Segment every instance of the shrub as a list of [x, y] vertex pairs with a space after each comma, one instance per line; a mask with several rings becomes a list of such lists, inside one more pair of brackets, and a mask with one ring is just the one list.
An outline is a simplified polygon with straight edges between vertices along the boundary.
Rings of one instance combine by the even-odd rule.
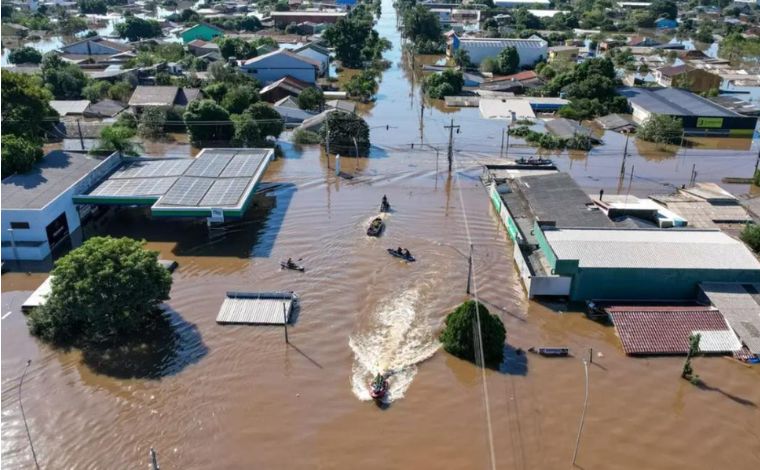
[[144, 250], [142, 242], [127, 238], [96, 237], [88, 240], [81, 246], [58, 260], [51, 274], [51, 292], [45, 304], [35, 309], [30, 315], [28, 321], [31, 333], [45, 340], [59, 344], [80, 346], [91, 344], [116, 343], [144, 334], [145, 330], [161, 318], [160, 303], [168, 299], [172, 280], [168, 270], [158, 264], [158, 252]]
[[41, 144], [31, 139], [20, 136], [12, 135], [6, 135], [2, 137], [2, 154], [1, 158], [2, 164], [1, 172], [3, 177], [7, 176], [13, 173], [23, 173], [31, 170], [36, 162], [40, 161], [43, 157], [43, 152]]
[[683, 133], [683, 125], [681, 119], [665, 115], [652, 115], [637, 129], [637, 138], [652, 142], [666, 144], [676, 144], [680, 143]]
[[166, 120], [166, 113], [163, 109], [150, 107], [145, 109], [140, 117], [138, 128], [138, 132], [141, 137], [152, 139], [158, 138], [164, 135], [164, 127]]
[[303, 90], [298, 97], [298, 107], [304, 110], [315, 111], [321, 111], [324, 106], [325, 100], [324, 95], [321, 89], [313, 87], [310, 87]]
[[8, 55], [8, 61], [13, 64], [39, 64], [42, 60], [42, 55], [36, 48], [26, 46], [21, 48], [13, 49]]
[[325, 123], [320, 132], [320, 136], [322, 141], [327, 145], [329, 137], [329, 147], [331, 152], [338, 153], [345, 155], [355, 155], [357, 147], [360, 156], [369, 154], [370, 142], [369, 127], [364, 119], [356, 115], [340, 111], [335, 111], [328, 114]]
[[297, 129], [293, 135], [293, 142], [302, 145], [317, 144], [321, 142], [320, 135], [314, 132], [302, 129]]
[[446, 326], [439, 339], [443, 344], [444, 349], [451, 354], [460, 358], [474, 362], [479, 362], [480, 356], [475, 336], [479, 316], [480, 330], [480, 336], [482, 340], [483, 355], [485, 360], [485, 365], [498, 366], [503, 360], [504, 345], [506, 338], [506, 330], [500, 318], [491, 314], [485, 306], [473, 300], [469, 300], [461, 305], [446, 317]]
[[760, 252], [760, 226], [753, 224], [747, 224], [744, 228], [740, 234], [740, 238], [756, 253]]
[[442, 99], [448, 95], [454, 95], [460, 93], [464, 83], [463, 75], [460, 71], [456, 71], [452, 69], [447, 69], [442, 72], [433, 74], [427, 77], [423, 83], [423, 87], [428, 97], [435, 99]]

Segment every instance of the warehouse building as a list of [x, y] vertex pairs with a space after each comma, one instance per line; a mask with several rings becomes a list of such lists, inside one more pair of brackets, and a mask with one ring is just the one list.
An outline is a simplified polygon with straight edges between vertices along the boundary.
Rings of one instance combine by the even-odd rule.
[[742, 136], [751, 137], [756, 126], [757, 117], [741, 115], [712, 101], [687, 91], [674, 88], [651, 89], [631, 87], [625, 87], [618, 90], [620, 94], [626, 97], [633, 111], [633, 118], [636, 123], [641, 124], [653, 115], [664, 115], [676, 117], [682, 120], [685, 135], [720, 136]]
[[517, 50], [520, 60], [519, 67], [528, 67], [532, 66], [537, 62], [546, 58], [548, 51], [548, 43], [543, 39], [537, 36], [533, 36], [527, 39], [511, 38], [497, 38], [493, 39], [483, 38], [472, 38], [460, 37], [455, 34], [449, 34], [447, 42], [447, 55], [452, 58], [457, 50], [463, 50], [468, 53], [471, 63], [478, 66], [483, 60], [489, 57], [495, 57], [504, 49], [508, 47], [513, 47]]

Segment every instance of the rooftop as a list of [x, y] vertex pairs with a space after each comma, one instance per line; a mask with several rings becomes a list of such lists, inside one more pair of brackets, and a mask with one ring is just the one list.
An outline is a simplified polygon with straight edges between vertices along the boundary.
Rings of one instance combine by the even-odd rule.
[[245, 210], [247, 203], [269, 162], [274, 152], [270, 149], [240, 149], [230, 148], [220, 149], [206, 148], [195, 158], [149, 158], [125, 159], [125, 163], [87, 194], [78, 195], [74, 198], [78, 203], [105, 204], [123, 203], [151, 205], [154, 215], [178, 215], [180, 211], [185, 215], [203, 215], [215, 209], [222, 209], [236, 215]]
[[549, 132], [563, 139], [570, 139], [577, 135], [584, 135], [590, 137], [595, 140], [599, 140], [593, 137], [591, 130], [583, 126], [579, 122], [563, 118], [556, 118], [545, 122], [545, 126], [549, 131]]
[[311, 16], [334, 17], [342, 17], [347, 15], [347, 13], [342, 11], [312, 11], [300, 10], [298, 11], [290, 11], [280, 12], [272, 11], [270, 14], [271, 17], [287, 17], [292, 16], [296, 17], [303, 16]]
[[291, 321], [291, 316], [297, 297], [292, 292], [268, 292], [262, 293], [228, 292], [219, 312], [216, 321], [222, 324], [284, 324]]
[[60, 116], [73, 115], [82, 115], [86, 109], [90, 104], [90, 100], [51, 100], [50, 105]]
[[274, 56], [281, 55], [285, 55], [300, 61], [306, 63], [310, 64], [316, 67], [320, 67], [321, 63], [315, 60], [305, 56], [297, 54], [285, 49], [279, 49], [244, 61], [244, 65], [254, 64], [265, 60]]
[[84, 178], [95, 168], [102, 163], [101, 159], [93, 158], [85, 155], [60, 151], [53, 151], [47, 155], [30, 172], [23, 174], [14, 174], [2, 180], [2, 209], [19, 209], [23, 210], [43, 208], [56, 199], [65, 191], [80, 180]]
[[730, 329], [719, 310], [709, 307], [696, 306], [690, 307], [653, 307], [632, 306], [628, 307], [609, 307], [605, 309], [611, 318], [626, 354], [686, 354], [689, 349], [689, 336], [697, 332], [701, 335], [700, 350], [706, 352], [731, 352], [741, 349], [741, 345], [735, 334]]
[[544, 48], [548, 45], [546, 41], [538, 37], [533, 37], [524, 39], [518, 38], [459, 38], [460, 44], [465, 44], [470, 47], [499, 47], [503, 48], [511, 46], [519, 49], [534, 48]]
[[702, 283], [700, 287], [702, 291], [709, 299], [711, 303], [720, 309], [729, 325], [736, 333], [741, 340], [753, 354], [760, 354], [760, 284], [718, 283]]
[[760, 270], [760, 263], [744, 244], [717, 230], [643, 229], [596, 229], [574, 228], [554, 229], [550, 227], [544, 227], [544, 235], [558, 259], [578, 260], [580, 268], [630, 268], [663, 269]]
[[618, 88], [618, 93], [626, 97], [632, 103], [651, 113], [662, 114], [674, 116], [698, 116], [721, 117], [735, 117], [740, 115], [709, 100], [693, 93], [684, 90], [673, 88], [650, 89], [631, 87]]

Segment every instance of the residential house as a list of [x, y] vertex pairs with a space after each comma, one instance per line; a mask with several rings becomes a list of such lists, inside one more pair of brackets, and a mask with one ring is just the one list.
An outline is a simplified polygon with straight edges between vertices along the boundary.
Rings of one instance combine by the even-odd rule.
[[472, 63], [478, 66], [485, 58], [497, 56], [503, 49], [509, 47], [515, 47], [520, 58], [520, 66], [532, 66], [537, 62], [547, 57], [548, 47], [548, 43], [543, 39], [534, 35], [527, 39], [511, 38], [501, 38], [495, 39], [459, 37], [457, 34], [449, 34], [447, 42], [447, 55], [452, 58], [459, 49], [467, 52]]
[[105, 99], [95, 103], [91, 103], [84, 111], [83, 116], [87, 118], [109, 119], [115, 117], [127, 108], [124, 104], [119, 101], [109, 99]]
[[250, 75], [255, 78], [261, 83], [265, 85], [276, 81], [288, 76], [309, 84], [314, 84], [317, 80], [321, 63], [315, 60], [284, 49], [281, 49], [276, 51], [249, 59], [243, 62], [240, 66], [241, 71]]
[[74, 116], [82, 116], [85, 111], [90, 104], [90, 100], [51, 100], [49, 104], [61, 117]]
[[187, 43], [188, 51], [197, 57], [203, 56], [210, 53], [214, 53], [220, 56], [220, 50], [219, 45], [213, 42], [207, 41], [200, 39], [195, 39]]
[[287, 96], [274, 103], [273, 107], [281, 116], [286, 127], [294, 127], [300, 124], [305, 120], [314, 116], [315, 114], [301, 109], [298, 107], [297, 102], [292, 96]]
[[628, 40], [627, 45], [633, 47], [652, 47], [660, 45], [661, 43], [652, 38], [648, 37], [637, 36], [633, 36]]
[[657, 83], [661, 86], [683, 88], [691, 91], [700, 93], [719, 88], [722, 80], [721, 77], [706, 70], [695, 68], [686, 64], [682, 64], [675, 66], [667, 66], [654, 70], [653, 75]]
[[579, 47], [573, 46], [554, 46], [548, 48], [548, 62], [552, 62], [556, 60], [563, 61], [567, 61], [574, 62], [578, 57], [580, 51]]
[[25, 26], [13, 23], [2, 23], [1, 31], [3, 37], [25, 37], [29, 34], [29, 29]]
[[262, 100], [272, 103], [276, 102], [286, 97], [291, 96], [297, 97], [305, 89], [313, 85], [288, 76], [282, 78], [263, 87], [259, 92], [259, 94]]
[[99, 36], [94, 36], [89, 38], [83, 39], [66, 45], [61, 48], [62, 57], [91, 56], [112, 56], [134, 49], [128, 44], [118, 42], [105, 39]]
[[678, 27], [678, 25], [677, 21], [672, 19], [666, 18], [660, 18], [655, 21], [655, 27], [658, 29], [674, 29]]
[[330, 52], [329, 50], [312, 42], [292, 50], [292, 52], [304, 57], [314, 60], [320, 63], [319, 70], [319, 75], [324, 76], [329, 74]]
[[224, 36], [224, 32], [221, 28], [205, 23], [199, 23], [180, 32], [180, 36], [182, 39], [183, 43], [188, 44], [194, 40], [199, 39], [206, 41], [210, 41], [214, 38], [220, 36]]
[[174, 86], [137, 86], [128, 103], [131, 109], [137, 114], [141, 113], [145, 108], [169, 108], [175, 106], [186, 106], [191, 102], [202, 97], [201, 90], [194, 88], [181, 88]]
[[297, 24], [305, 22], [331, 24], [335, 23], [340, 19], [346, 17], [348, 13], [341, 11], [302, 11], [298, 11], [276, 12], [274, 11], [269, 14], [272, 19], [276, 28], [283, 29], [292, 22]]

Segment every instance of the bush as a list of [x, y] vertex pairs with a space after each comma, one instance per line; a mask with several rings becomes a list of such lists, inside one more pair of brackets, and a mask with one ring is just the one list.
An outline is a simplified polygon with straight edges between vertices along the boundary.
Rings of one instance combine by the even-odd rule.
[[637, 130], [637, 138], [652, 142], [664, 144], [679, 144], [683, 135], [683, 125], [681, 119], [665, 115], [651, 115]]
[[152, 139], [156, 139], [164, 135], [164, 127], [166, 120], [166, 113], [163, 109], [150, 107], [145, 109], [144, 109], [140, 118], [138, 128], [138, 132], [141, 137]]
[[21, 48], [13, 49], [8, 55], [8, 61], [13, 64], [39, 64], [42, 60], [42, 55], [36, 48], [26, 46]]
[[303, 90], [298, 97], [298, 107], [304, 110], [315, 111], [321, 111], [325, 103], [324, 95], [321, 89], [313, 87], [310, 87]]
[[250, 106], [247, 111], [256, 122], [257, 126], [261, 131], [261, 135], [265, 138], [271, 136], [277, 138], [282, 132], [284, 128], [284, 123], [281, 115], [272, 107], [267, 103], [259, 102]]
[[317, 144], [321, 142], [320, 135], [314, 132], [302, 129], [297, 129], [293, 135], [293, 141], [295, 144], [306, 145], [313, 144]]
[[172, 280], [168, 270], [158, 264], [158, 252], [144, 250], [142, 242], [127, 238], [96, 237], [88, 240], [81, 246], [58, 260], [51, 274], [51, 292], [44, 306], [36, 308], [30, 315], [28, 321], [31, 333], [47, 341], [63, 345], [83, 346], [91, 344], [118, 343], [143, 334], [151, 325], [155, 325], [162, 315], [158, 307], [164, 301], [168, 299]]
[[760, 226], [753, 224], [746, 224], [740, 235], [741, 240], [745, 242], [755, 253], [760, 253]]
[[3, 178], [14, 173], [23, 173], [31, 170], [36, 162], [40, 161], [43, 157], [43, 152], [41, 144], [33, 140], [19, 136], [13, 135], [6, 135], [2, 137], [2, 166], [1, 170]]
[[565, 139], [546, 133], [537, 132], [530, 129], [524, 125], [509, 129], [509, 134], [515, 136], [524, 138], [530, 144], [546, 149], [558, 149], [556, 150], [567, 149], [582, 150], [589, 151], [593, 146], [593, 140], [588, 136], [578, 134], [569, 139]]
[[429, 75], [425, 80], [423, 84], [423, 88], [428, 97], [435, 99], [442, 99], [446, 96], [455, 95], [461, 92], [464, 82], [463, 75], [460, 71], [456, 71], [452, 69], [447, 69], [442, 72]]
[[[206, 99], [193, 101], [189, 104], [183, 116], [191, 141], [194, 145], [198, 146], [207, 141], [227, 141], [231, 139], [233, 132], [232, 126], [228, 123], [230, 119], [229, 113], [222, 107], [212, 100]], [[223, 123], [216, 125], [208, 125], [207, 122], [218, 121]]]
[[109, 82], [102, 80], [94, 80], [84, 87], [82, 91], [82, 94], [85, 99], [96, 102], [99, 101], [108, 95], [108, 92], [111, 86]]
[[496, 315], [492, 315], [484, 305], [473, 300], [464, 303], [446, 317], [446, 327], [439, 337], [444, 349], [451, 354], [460, 358], [474, 362], [479, 362], [480, 358], [476, 344], [475, 333], [479, 319], [485, 365], [498, 366], [503, 360], [503, 355], [506, 338], [506, 330], [500, 318]]
[[370, 101], [378, 88], [378, 84], [376, 80], [377, 74], [373, 69], [367, 69], [351, 77], [344, 85], [344, 89], [349, 97], [351, 98], [360, 100], [364, 102]]
[[329, 137], [329, 147], [332, 153], [339, 153], [343, 155], [355, 155], [358, 146], [359, 155], [366, 155], [369, 153], [370, 145], [369, 127], [364, 119], [356, 115], [340, 111], [335, 111], [328, 114], [325, 123], [320, 132], [320, 139], [327, 145]]

